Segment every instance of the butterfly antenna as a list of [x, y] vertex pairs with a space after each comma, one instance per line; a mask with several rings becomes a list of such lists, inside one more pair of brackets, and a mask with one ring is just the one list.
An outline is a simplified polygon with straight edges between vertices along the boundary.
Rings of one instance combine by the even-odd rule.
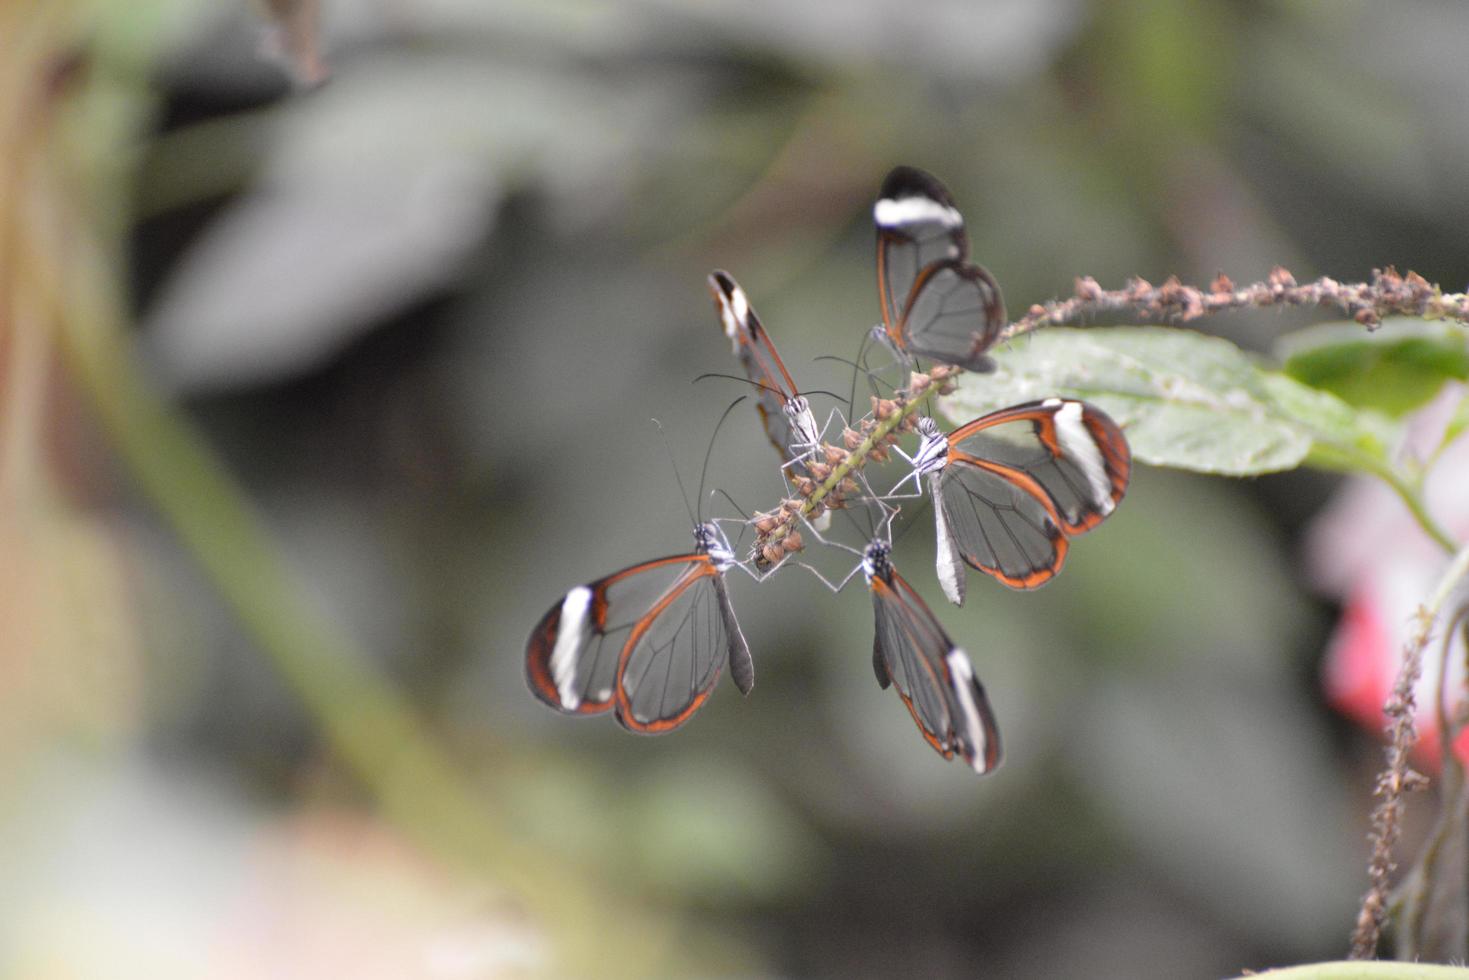
[[930, 498], [925, 495], [909, 519], [905, 520], [904, 526], [893, 539], [891, 543], [896, 546], [897, 542], [907, 535], [912, 529], [920, 523], [920, 518], [931, 504]]
[[749, 521], [752, 517], [742, 508], [738, 504], [730, 494], [722, 488], [717, 488], [712, 492], [723, 496], [726, 500], [741, 516], [744, 520]]
[[[734, 545], [733, 550], [738, 552], [742, 545], [744, 536], [751, 526], [751, 517], [734, 499], [729, 493], [722, 488], [717, 488], [711, 492], [711, 496], [717, 494], [723, 496], [728, 503], [739, 513], [742, 519], [741, 528]], [[721, 519], [715, 518], [716, 523]]]
[[[878, 529], [872, 518], [870, 506], [863, 508], [863, 512], [867, 520], [868, 526], [868, 532], [867, 539], [872, 540], [876, 538]], [[875, 500], [875, 495], [871, 495], [871, 488], [867, 487], [869, 498]], [[881, 501], [877, 500], [879, 507], [884, 511], [886, 510]]]
[[[716, 425], [708, 446], [702, 468], [699, 489], [699, 498], [701, 505], [703, 501], [708, 469], [719, 431], [722, 426], [737, 405], [744, 401], [749, 396], [740, 396], [727, 406]], [[700, 523], [695, 517], [695, 524]]]
[[852, 363], [854, 370], [851, 381], [849, 401], [849, 416], [855, 415], [855, 396], [857, 381], [857, 371], [862, 371], [868, 375], [871, 384], [872, 373], [866, 369], [865, 350], [871, 334], [864, 334], [860, 343], [858, 351]]
[[769, 391], [779, 395], [784, 399], [784, 393], [773, 387], [749, 378], [715, 372], [706, 372], [694, 378], [691, 383], [696, 383], [707, 378], [718, 378], [736, 381], [748, 384], [765, 391]]
[[[880, 495], [875, 494], [867, 480], [865, 474], [859, 473], [855, 476], [866, 490], [871, 500], [876, 503], [884, 515], [883, 519], [873, 531], [873, 538], [878, 536], [879, 529], [883, 530], [890, 548], [895, 542], [892, 527], [896, 517], [902, 510], [901, 505], [890, 504]], [[911, 519], [905, 522], [904, 533], [910, 530], [915, 521]], [[926, 497], [922, 503], [927, 503]]]
[[853, 360], [836, 355], [822, 355], [812, 358], [813, 362], [826, 361], [833, 361], [854, 369], [853, 382], [855, 387], [855, 375], [864, 374], [875, 379], [876, 372], [872, 371], [864, 365]]
[[691, 521], [694, 525], [698, 525], [699, 521], [689, 503], [685, 486], [683, 482], [670, 444], [665, 430], [660, 421], [655, 418], [651, 420], [658, 429], [669, 457], [682, 498]]
[[[878, 499], [879, 506], [885, 511], [885, 516], [879, 525], [883, 530], [889, 547], [893, 547], [894, 541], [892, 530], [892, 523], [901, 509], [900, 507], [890, 506]], [[878, 536], [878, 529], [874, 528], [874, 537]], [[909, 521], [909, 527], [914, 522]]]
[[[880, 397], [879, 385], [885, 385], [895, 392], [900, 386], [900, 382], [906, 382], [907, 372], [916, 369], [917, 361], [908, 357], [878, 371], [873, 371], [867, 367], [864, 354], [863, 366], [867, 369], [867, 375], [872, 394]], [[890, 369], [898, 372], [899, 378], [893, 382], [887, 382], [880, 377], [882, 372]]]
[[863, 527], [854, 514], [852, 508], [848, 507], [842, 509], [841, 513], [845, 516], [852, 529], [857, 535], [865, 540], [870, 540], [871, 535], [866, 533]]

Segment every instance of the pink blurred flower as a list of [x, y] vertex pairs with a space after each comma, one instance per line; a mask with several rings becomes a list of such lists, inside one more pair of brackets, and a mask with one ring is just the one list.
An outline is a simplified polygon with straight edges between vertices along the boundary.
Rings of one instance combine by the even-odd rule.
[[[1313, 581], [1323, 592], [1343, 601], [1343, 613], [1328, 643], [1322, 680], [1329, 703], [1373, 731], [1382, 732], [1387, 722], [1383, 707], [1396, 681], [1403, 649], [1417, 610], [1435, 588], [1450, 559], [1416, 522], [1399, 497], [1377, 478], [1352, 477], [1312, 525], [1307, 538], [1307, 563]], [[1469, 540], [1469, 436], [1458, 437], [1432, 462], [1423, 493], [1430, 513], [1457, 541]], [[1439, 688], [1441, 633], [1425, 649], [1422, 676], [1416, 688], [1417, 756], [1421, 765], [1437, 768], [1441, 752], [1433, 697]], [[1421, 461], [1432, 457], [1456, 408], [1466, 396], [1466, 387], [1454, 384], [1411, 419], [1401, 452]], [[1450, 674], [1445, 692], [1463, 691], [1464, 653], [1461, 633], [1448, 659]], [[1469, 765], [1469, 733], [1468, 729], [1457, 738], [1454, 751]]]

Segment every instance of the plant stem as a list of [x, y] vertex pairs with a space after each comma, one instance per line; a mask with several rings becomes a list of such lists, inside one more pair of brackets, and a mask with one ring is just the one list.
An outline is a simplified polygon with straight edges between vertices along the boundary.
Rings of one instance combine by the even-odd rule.
[[1429, 513], [1421, 493], [1390, 465], [1364, 455], [1361, 461], [1363, 468], [1377, 476], [1389, 485], [1403, 502], [1419, 525], [1446, 553], [1453, 554], [1459, 547], [1458, 543]]
[[[757, 555], [764, 545], [779, 542], [793, 530], [798, 515], [801, 519], [809, 518], [821, 501], [834, 492], [844, 479], [864, 466], [872, 451], [890, 437], [908, 417], [933, 396], [939, 385], [936, 381], [911, 397], [904, 396], [893, 413], [884, 419], [880, 419], [864, 439], [839, 463], [834, 466], [831, 472], [810, 494], [795, 513], [783, 515], [783, 519], [766, 534], [757, 537], [754, 547]], [[957, 367], [949, 377], [956, 377], [960, 373]]]
[[1460, 602], [1443, 632], [1435, 695], [1435, 712], [1441, 750], [1442, 768], [1438, 786], [1439, 812], [1436, 822], [1418, 856], [1396, 893], [1393, 912], [1397, 921], [1395, 953], [1402, 960], [1463, 961], [1466, 952], [1459, 924], [1463, 917], [1465, 820], [1469, 818], [1469, 799], [1465, 792], [1465, 770], [1454, 747], [1463, 722], [1453, 717], [1444, 697], [1446, 684], [1451, 674], [1449, 659], [1456, 631], [1469, 611]]
[[1379, 776], [1375, 793], [1382, 799], [1372, 814], [1371, 838], [1373, 846], [1369, 867], [1370, 886], [1362, 899], [1352, 939], [1351, 959], [1365, 960], [1375, 956], [1387, 907], [1390, 874], [1395, 866], [1392, 851], [1401, 830], [1404, 792], [1423, 782], [1422, 778], [1411, 773], [1408, 764], [1409, 751], [1416, 739], [1414, 720], [1414, 690], [1421, 672], [1422, 655], [1444, 606], [1469, 577], [1469, 544], [1458, 551], [1432, 594], [1415, 616], [1414, 629], [1405, 644], [1399, 674], [1385, 709], [1389, 719], [1390, 744], [1387, 750], [1388, 764]]
[[1308, 426], [1306, 430], [1315, 443], [1307, 463], [1325, 469], [1349, 473], [1368, 473], [1382, 480], [1395, 492], [1423, 531], [1448, 554], [1453, 555], [1461, 545], [1432, 517], [1422, 496], [1422, 480], [1408, 478], [1380, 454], [1366, 451], [1354, 445], [1337, 442], [1331, 436]]
[[1326, 277], [1300, 285], [1288, 271], [1277, 266], [1266, 281], [1238, 287], [1222, 274], [1206, 288], [1189, 286], [1172, 277], [1157, 287], [1139, 278], [1129, 279], [1124, 289], [1105, 291], [1092, 277], [1077, 278], [1073, 297], [1034, 305], [1002, 332], [1004, 341], [1039, 327], [1085, 323], [1100, 315], [1127, 313], [1147, 321], [1179, 323], [1234, 310], [1288, 306], [1332, 309], [1355, 320], [1371, 331], [1387, 316], [1409, 316], [1435, 320], [1450, 320], [1469, 326], [1469, 293], [1446, 293], [1414, 272], [1399, 274], [1392, 268], [1376, 270], [1368, 283], [1343, 283]]

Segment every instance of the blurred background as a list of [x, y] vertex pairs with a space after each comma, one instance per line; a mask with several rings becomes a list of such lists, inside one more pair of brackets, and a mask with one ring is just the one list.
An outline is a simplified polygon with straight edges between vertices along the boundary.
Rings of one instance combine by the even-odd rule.
[[[744, 386], [695, 375], [735, 369], [703, 282], [719, 266], [743, 283], [801, 386], [847, 392], [852, 374], [818, 355], [852, 356], [877, 315], [870, 205], [890, 166], [919, 164], [948, 182], [1013, 313], [1070, 290], [1075, 276], [1261, 280], [1272, 266], [1355, 281], [1390, 263], [1461, 290], [1469, 241], [1468, 9], [1454, 2], [1305, 4], [1280, 0], [848, 0], [838, 8], [757, 0], [338, 0], [260, 5], [150, 0], [126, 5], [16, 3], [0, 19], [5, 140], [3, 542], [0, 552], [0, 967], [10, 976], [59, 976], [1208, 976], [1343, 955], [1361, 890], [1376, 741], [1326, 708], [1318, 668], [1335, 610], [1311, 591], [1300, 557], [1303, 530], [1335, 483], [1312, 472], [1233, 482], [1141, 468], [1119, 513], [1074, 549], [1065, 574], [1039, 594], [1015, 594], [975, 575], [963, 610], [945, 604], [933, 579], [931, 516], [899, 544], [896, 561], [975, 660], [1006, 735], [1007, 763], [984, 781], [925, 747], [898, 699], [872, 681], [870, 602], [860, 585], [834, 597], [804, 573], [730, 586], [758, 671], [748, 699], [726, 681], [692, 723], [667, 738], [634, 738], [607, 719], [569, 720], [534, 702], [522, 676], [527, 632], [567, 589], [625, 565], [689, 548], [688, 520], [655, 417], [691, 490], [717, 417]], [[744, 405], [722, 430], [708, 479], [749, 510], [777, 503], [776, 458]], [[1262, 353], [1304, 319], [1270, 313], [1205, 326]]]

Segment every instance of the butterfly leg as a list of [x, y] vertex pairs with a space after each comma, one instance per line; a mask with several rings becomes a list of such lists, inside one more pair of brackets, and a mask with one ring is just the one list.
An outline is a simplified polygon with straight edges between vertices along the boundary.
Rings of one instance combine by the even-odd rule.
[[[888, 493], [876, 498], [880, 500], [903, 499], [912, 499], [924, 496], [922, 486], [919, 480], [920, 471], [916, 461], [899, 447], [893, 445], [892, 449], [914, 468], [891, 488]], [[915, 482], [916, 491], [912, 493], [897, 493], [898, 489], [911, 480]]]
[[[751, 525], [748, 517], [738, 518], [731, 518], [711, 517], [709, 521], [718, 527], [730, 551], [737, 553], [745, 532]], [[723, 527], [723, 523], [734, 523], [739, 525], [740, 529], [734, 544], [730, 547], [728, 537]]]
[[829, 580], [818, 570], [813, 566], [804, 562], [797, 563], [815, 576], [826, 587], [833, 593], [840, 593], [856, 574], [861, 571], [863, 566], [859, 563], [845, 576], [839, 582], [834, 583]]
[[819, 543], [826, 546], [838, 548], [847, 551], [860, 557], [862, 552], [842, 542], [833, 540], [829, 540], [824, 537], [813, 523], [802, 518], [802, 521], [813, 538]]
[[746, 561], [737, 562], [733, 565], [748, 575], [757, 583], [761, 583], [776, 573], [792, 558], [792, 554], [788, 553], [772, 566], [762, 572], [748, 567]]

